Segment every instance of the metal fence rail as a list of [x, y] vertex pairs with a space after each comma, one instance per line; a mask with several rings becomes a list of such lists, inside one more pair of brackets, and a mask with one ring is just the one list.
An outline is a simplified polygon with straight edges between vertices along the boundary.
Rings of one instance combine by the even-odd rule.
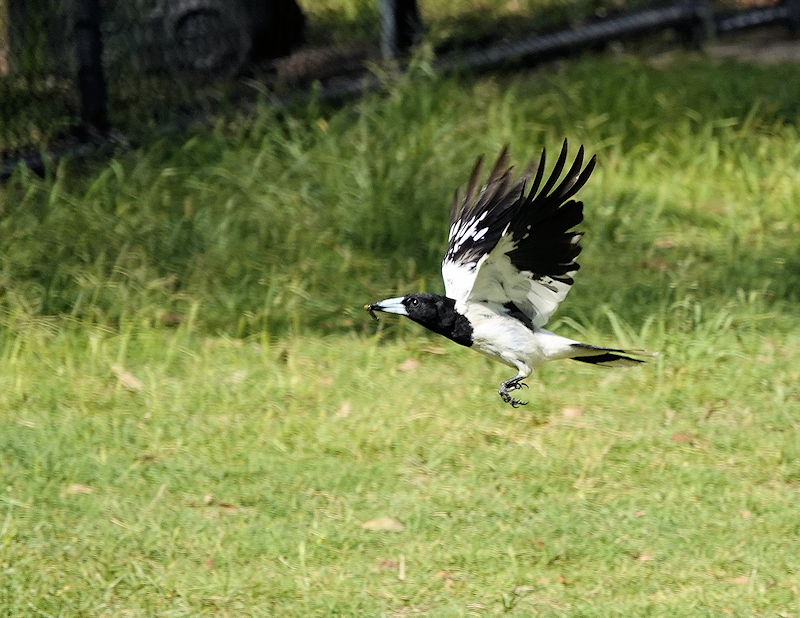
[[[46, 162], [70, 153], [83, 154], [128, 143], [127, 134], [145, 135], [156, 126], [183, 126], [188, 121], [252, 103], [257, 95], [269, 90], [274, 105], [285, 105], [307, 95], [309, 82], [320, 81], [319, 95], [328, 98], [350, 96], [381, 84], [367, 69], [368, 61], [391, 60], [399, 63], [424, 33], [425, 23], [415, 0], [376, 0], [375, 33], [351, 44], [321, 45], [306, 38], [311, 25], [295, 0], [131, 0], [122, 4], [107, 0], [0, 0], [0, 178], [7, 178], [20, 162], [41, 172]], [[627, 40], [668, 29], [678, 32], [683, 41], [698, 46], [707, 36], [779, 24], [794, 34], [800, 26], [800, 0], [786, 0], [776, 5], [733, 11], [716, 11], [710, 0], [682, 0], [670, 4], [643, 7], [598, 19], [590, 16], [572, 25], [544, 31], [484, 37], [476, 45], [462, 40], [436, 58], [433, 66], [440, 71], [488, 69], [520, 63], [528, 64], [597, 47], [615, 40]]]

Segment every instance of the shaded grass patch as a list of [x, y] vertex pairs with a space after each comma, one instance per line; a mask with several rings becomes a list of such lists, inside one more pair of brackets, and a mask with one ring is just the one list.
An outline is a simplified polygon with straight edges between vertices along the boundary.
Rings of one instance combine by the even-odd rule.
[[[194, 305], [207, 328], [240, 335], [263, 329], [276, 333], [309, 326], [327, 331], [352, 328], [362, 302], [409, 288], [440, 289], [438, 263], [444, 247], [450, 191], [464, 182], [473, 158], [482, 152], [491, 154], [507, 141], [520, 164], [543, 146], [554, 147], [564, 135], [597, 153], [601, 164], [583, 193], [587, 213], [581, 284], [570, 299], [573, 308], [584, 312], [604, 301], [614, 309], [642, 307], [644, 318], [666, 289], [713, 288], [713, 297], [734, 298], [738, 291], [794, 302], [797, 286], [796, 218], [790, 215], [798, 198], [794, 160], [798, 157], [797, 130], [791, 119], [792, 82], [772, 67], [718, 66], [679, 56], [666, 69], [654, 69], [637, 60], [590, 59], [515, 84], [502, 77], [435, 79], [419, 70], [397, 83], [385, 94], [368, 96], [354, 108], [338, 109], [316, 104], [285, 115], [261, 109], [255, 117], [226, 122], [182, 140], [173, 138], [120, 158], [86, 176], [67, 162], [44, 182], [19, 173], [3, 191], [1, 290], [5, 310], [47, 315], [66, 314], [116, 325], [126, 312], [159, 320], [165, 315], [185, 319]], [[717, 94], [702, 98], [700, 84]]]

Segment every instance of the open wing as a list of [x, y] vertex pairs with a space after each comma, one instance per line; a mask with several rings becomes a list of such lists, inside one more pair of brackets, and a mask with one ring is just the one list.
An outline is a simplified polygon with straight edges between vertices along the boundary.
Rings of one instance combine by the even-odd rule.
[[446, 294], [462, 307], [469, 302], [489, 302], [507, 306], [510, 311], [520, 312], [536, 326], [543, 326], [569, 291], [579, 265], [574, 261], [581, 249], [579, 245], [581, 233], [569, 231], [583, 219], [581, 202], [570, 199], [587, 181], [595, 165], [595, 157], [583, 168], [584, 149], [580, 148], [572, 166], [559, 183], [567, 156], [567, 140], [549, 177], [540, 188], [544, 176], [545, 156], [544, 150], [538, 166], [530, 165], [516, 182], [512, 181], [513, 168], [508, 167], [508, 149], [503, 149], [484, 188], [477, 190], [482, 163], [480, 158], [473, 169], [463, 201], [456, 192], [451, 211], [449, 243], [442, 265]]

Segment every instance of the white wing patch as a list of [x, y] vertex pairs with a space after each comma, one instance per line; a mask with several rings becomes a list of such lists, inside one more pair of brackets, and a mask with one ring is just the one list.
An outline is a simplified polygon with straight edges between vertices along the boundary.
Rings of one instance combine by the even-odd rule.
[[457, 308], [466, 301], [470, 294], [476, 278], [478, 267], [477, 262], [465, 263], [455, 262], [451, 260], [445, 260], [442, 264], [442, 274], [445, 286], [445, 295], [450, 298], [455, 299]]
[[[485, 211], [465, 222], [458, 219], [451, 227], [448, 238], [450, 246], [442, 263], [442, 273], [445, 285], [445, 292], [447, 296], [457, 301], [465, 301], [469, 295], [474, 283], [480, 264], [476, 261], [463, 262], [456, 258], [465, 242], [474, 242], [482, 240], [490, 228], [481, 225], [489, 213]], [[485, 258], [485, 254], [481, 259]]]
[[477, 216], [466, 222], [460, 220], [455, 222], [450, 229], [448, 240], [452, 242], [451, 248], [448, 254], [453, 255], [457, 254], [464, 242], [469, 240], [474, 242], [483, 238], [489, 229], [488, 226], [479, 227], [486, 218], [489, 212], [485, 211]]
[[480, 158], [474, 167], [463, 200], [456, 191], [452, 205], [448, 247], [441, 267], [447, 296], [455, 300], [457, 309], [463, 314], [470, 303], [482, 303], [518, 316], [528, 326], [541, 327], [547, 322], [570, 289], [579, 264], [574, 261], [580, 252], [580, 233], [570, 231], [583, 220], [582, 202], [571, 199], [590, 177], [596, 161], [594, 157], [583, 167], [584, 149], [580, 148], [574, 162], [562, 180], [561, 176], [567, 156], [566, 141], [548, 179], [544, 181], [545, 160], [544, 151], [537, 167], [529, 165], [518, 180], [513, 182], [507, 147], [503, 149], [485, 185], [477, 191], [481, 167]]
[[[488, 226], [480, 227], [487, 214], [486, 210], [467, 222], [457, 221], [451, 226], [449, 237], [451, 244], [442, 264], [442, 271], [446, 296], [456, 300], [456, 308], [464, 312], [468, 302], [487, 302], [502, 305], [511, 302], [526, 315], [531, 317], [532, 323], [538, 327], [544, 326], [568, 293], [572, 285], [546, 276], [537, 275], [530, 271], [517, 269], [507, 254], [517, 247], [507, 226], [497, 243], [489, 253], [481, 255], [476, 261], [461, 262], [454, 259], [465, 241], [478, 241], [488, 232]], [[519, 241], [525, 241], [531, 234], [527, 230]], [[566, 274], [570, 278], [578, 271], [572, 271]]]
[[[528, 271], [516, 269], [507, 254], [515, 248], [511, 235], [504, 234], [493, 250], [473, 265], [443, 264], [446, 294], [457, 301], [457, 308], [464, 307], [467, 302], [486, 302], [501, 305], [511, 302], [526, 315], [530, 316], [533, 324], [537, 327], [544, 326], [568, 293], [572, 285], [546, 276], [540, 276]], [[461, 294], [455, 297], [450, 293], [451, 289]], [[571, 277], [576, 271], [566, 274]]]

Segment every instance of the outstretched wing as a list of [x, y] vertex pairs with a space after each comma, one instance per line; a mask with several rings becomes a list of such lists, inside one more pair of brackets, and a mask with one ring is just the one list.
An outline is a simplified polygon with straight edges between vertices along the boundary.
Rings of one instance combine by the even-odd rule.
[[579, 245], [581, 233], [569, 231], [583, 220], [582, 203], [570, 199], [587, 181], [595, 165], [595, 157], [583, 168], [584, 149], [580, 148], [573, 165], [559, 183], [567, 155], [567, 140], [550, 175], [542, 187], [545, 165], [544, 151], [537, 167], [531, 164], [516, 182], [512, 182], [513, 168], [508, 167], [508, 151], [504, 148], [485, 186], [477, 192], [481, 160], [475, 166], [463, 201], [456, 194], [451, 211], [449, 243], [442, 265], [446, 294], [462, 306], [468, 302], [489, 302], [507, 306], [508, 310], [523, 314], [536, 326], [544, 325], [568, 292], [573, 282], [572, 277], [579, 267], [575, 260], [581, 249]]

